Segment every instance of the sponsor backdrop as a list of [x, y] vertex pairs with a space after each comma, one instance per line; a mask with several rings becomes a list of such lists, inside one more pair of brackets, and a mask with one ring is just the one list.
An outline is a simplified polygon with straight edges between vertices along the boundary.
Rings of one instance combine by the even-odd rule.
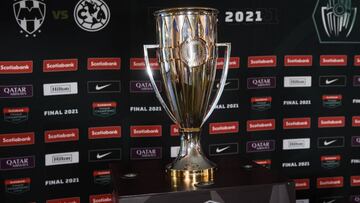
[[[2, 25], [0, 59], [0, 188], [1, 202], [11, 203], [18, 202], [111, 202], [111, 181], [108, 163], [121, 160], [168, 159], [176, 156], [179, 142], [177, 126], [173, 125], [155, 97], [144, 68], [142, 45], [156, 43], [155, 27], [152, 13], [158, 9], [176, 6], [211, 6], [219, 9], [218, 28], [218, 42], [232, 42], [232, 48], [229, 75], [224, 92], [216, 110], [204, 127], [202, 141], [204, 150], [208, 156], [245, 156], [273, 170], [280, 171], [296, 181], [297, 203], [320, 202], [360, 202], [360, 90], [360, 0], [318, 0], [289, 2], [251, 0], [211, 2], [207, 1], [139, 1], [81, 0], [71, 1], [7, 0], [0, 2], [0, 21]], [[159, 79], [156, 55], [152, 53], [151, 65], [158, 80], [157, 84], [160, 90], [164, 89]], [[218, 63], [219, 73], [223, 64], [223, 50], [220, 50]]]

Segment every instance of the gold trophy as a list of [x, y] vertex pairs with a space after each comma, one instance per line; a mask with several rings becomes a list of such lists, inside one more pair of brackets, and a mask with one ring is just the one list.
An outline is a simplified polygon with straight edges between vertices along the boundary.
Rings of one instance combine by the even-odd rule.
[[[147, 72], [156, 95], [161, 104], [174, 123], [178, 124], [181, 138], [180, 150], [176, 159], [165, 168], [174, 181], [184, 181], [193, 183], [211, 181], [214, 175], [216, 164], [208, 160], [202, 151], [200, 141], [200, 135], [202, 126], [214, 110], [224, 89], [227, 76], [231, 49], [231, 43], [217, 43], [217, 18], [218, 10], [212, 8], [192, 7], [185, 7], [183, 8], [171, 8], [157, 11], [154, 13], [156, 21], [157, 38], [158, 44], [148, 45], [144, 45], [144, 55]], [[161, 78], [164, 85], [164, 93], [167, 99], [167, 103], [165, 102], [157, 88], [149, 62], [148, 49], [156, 49], [157, 55], [159, 61]], [[226, 47], [225, 58], [219, 87], [213, 97], [213, 102], [209, 102], [215, 81], [218, 53], [218, 47], [222, 46]]]

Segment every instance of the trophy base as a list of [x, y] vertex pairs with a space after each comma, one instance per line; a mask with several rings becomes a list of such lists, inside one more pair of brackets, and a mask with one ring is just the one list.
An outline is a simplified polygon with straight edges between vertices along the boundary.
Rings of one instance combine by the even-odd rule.
[[186, 163], [186, 159], [177, 159], [172, 163], [166, 166], [166, 170], [167, 174], [171, 177], [171, 180], [173, 187], [192, 188], [196, 187], [199, 185], [208, 185], [212, 184], [214, 179], [216, 169], [216, 164], [208, 160], [206, 157], [200, 156], [201, 158], [196, 160], [200, 162], [197, 164], [190, 164], [186, 166], [192, 165], [193, 166], [195, 165], [199, 167], [188, 167], [185, 169], [183, 169], [187, 167], [178, 167], [183, 165], [185, 161]]

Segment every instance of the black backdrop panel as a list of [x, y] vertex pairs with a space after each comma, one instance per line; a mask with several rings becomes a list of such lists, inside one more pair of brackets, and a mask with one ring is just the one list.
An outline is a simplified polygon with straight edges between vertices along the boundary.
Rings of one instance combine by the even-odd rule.
[[[149, 82], [143, 66], [143, 44], [156, 44], [156, 37], [153, 12], [161, 8], [184, 6], [207, 6], [219, 9], [218, 26], [218, 42], [232, 42], [232, 57], [227, 86], [217, 108], [204, 127], [202, 139], [204, 151], [210, 156], [246, 156], [274, 170], [278, 170], [296, 181], [298, 202], [359, 202], [360, 192], [359, 120], [360, 108], [359, 79], [360, 7], [360, 0], [266, 1], [255, 0], [237, 1], [125, 1], [95, 0], [63, 1], [9, 0], [0, 2], [0, 23], [2, 27], [0, 42], [0, 107], [1, 111], [0, 130], [0, 197], [5, 202], [111, 202], [110, 194], [112, 190], [108, 165], [110, 161], [139, 159], [136, 150], [151, 149], [155, 152], [151, 157], [155, 159], [170, 158], [179, 143], [179, 138], [171, 129], [172, 124], [149, 87]], [[154, 130], [148, 134], [137, 134], [135, 130]], [[216, 149], [228, 147], [229, 151], [218, 154]]]

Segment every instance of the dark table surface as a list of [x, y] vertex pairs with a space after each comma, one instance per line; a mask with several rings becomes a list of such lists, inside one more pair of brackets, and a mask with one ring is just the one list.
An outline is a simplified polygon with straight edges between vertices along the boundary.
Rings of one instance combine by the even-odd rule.
[[[269, 170], [252, 162], [248, 159], [236, 157], [237, 158], [212, 158], [211, 160], [217, 163], [218, 167], [215, 174], [214, 180], [214, 184], [209, 187], [202, 188], [192, 187], [173, 187], [171, 180], [165, 172], [165, 165], [172, 160], [152, 160], [124, 161], [110, 164], [110, 165], [115, 193], [119, 196], [129, 196], [147, 194], [165, 193], [174, 192], [203, 190], [215, 188], [228, 188], [235, 187], [261, 185], [290, 183], [290, 181], [275, 171]], [[133, 179], [127, 179], [122, 176], [129, 173], [136, 173], [137, 177]], [[251, 164], [252, 168], [248, 169], [243, 167]]]

